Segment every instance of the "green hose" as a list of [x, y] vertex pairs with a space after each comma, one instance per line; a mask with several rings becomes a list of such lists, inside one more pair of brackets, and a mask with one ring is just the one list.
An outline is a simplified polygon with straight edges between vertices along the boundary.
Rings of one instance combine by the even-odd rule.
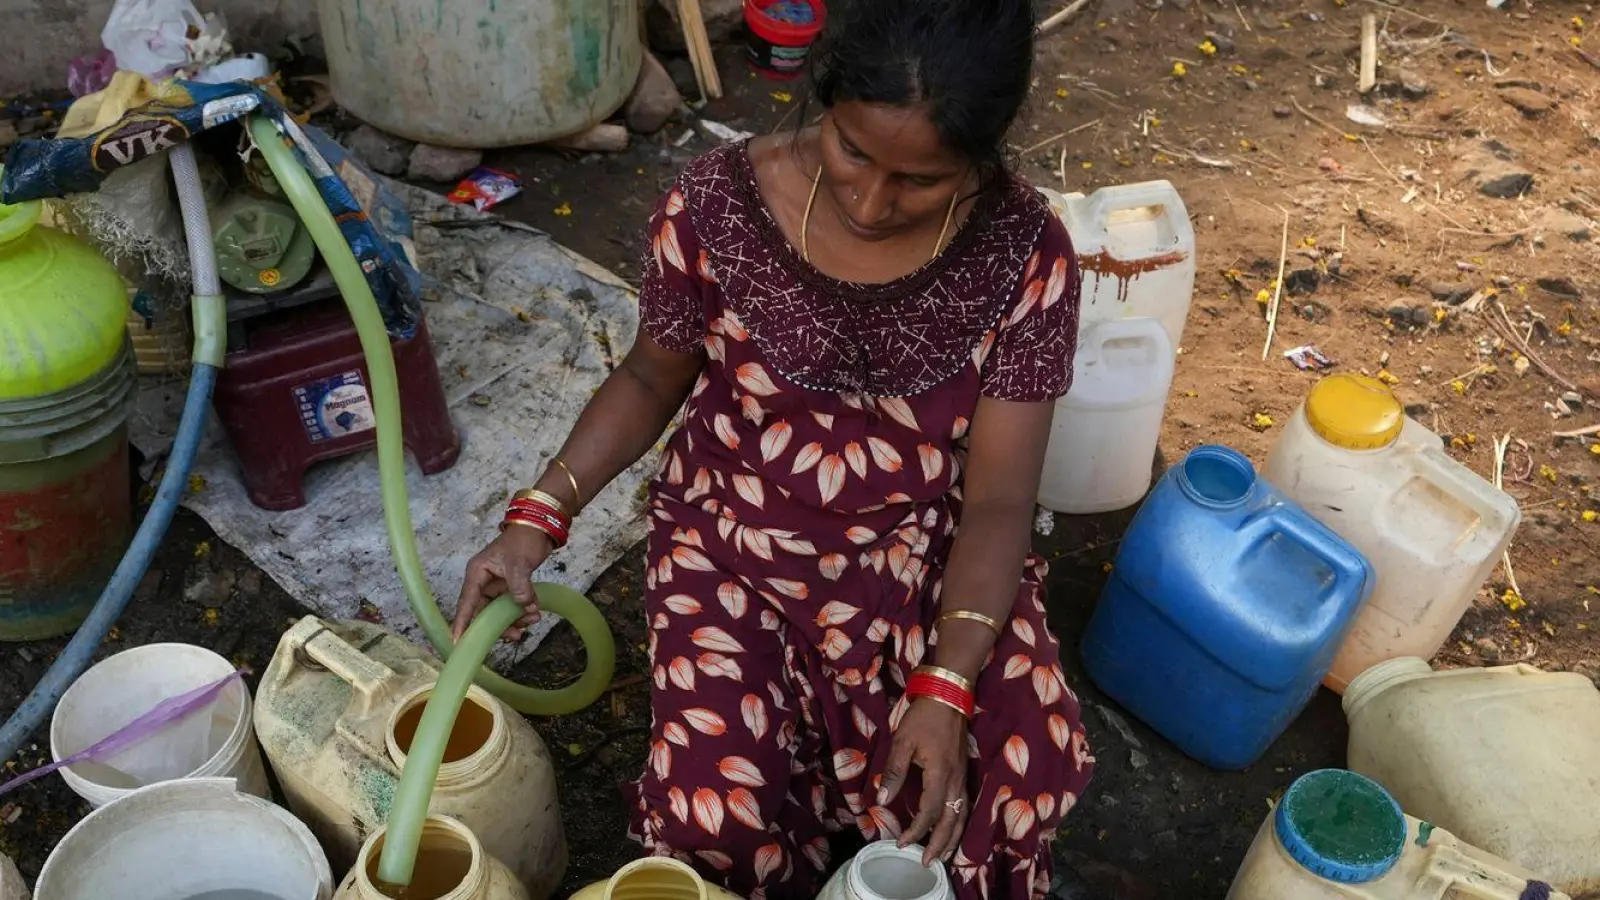
[[380, 876], [395, 884], [409, 884], [422, 826], [445, 745], [471, 679], [519, 712], [545, 717], [579, 711], [597, 700], [611, 683], [616, 649], [606, 619], [584, 595], [563, 585], [535, 584], [542, 608], [567, 620], [579, 635], [587, 654], [586, 670], [574, 684], [550, 691], [517, 684], [481, 666], [499, 635], [522, 615], [520, 607], [508, 597], [499, 598], [480, 614], [456, 646], [424, 574], [409, 512], [398, 383], [388, 333], [366, 279], [314, 184], [275, 125], [259, 115], [249, 120], [251, 135], [330, 268], [357, 330], [371, 380], [384, 517], [397, 569], [412, 611], [446, 665], [421, 718], [390, 814], [388, 835], [380, 862]]

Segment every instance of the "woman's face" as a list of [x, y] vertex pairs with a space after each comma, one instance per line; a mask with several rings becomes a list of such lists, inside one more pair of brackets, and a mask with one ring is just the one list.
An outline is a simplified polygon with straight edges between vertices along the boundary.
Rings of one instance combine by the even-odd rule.
[[956, 194], [966, 191], [973, 168], [965, 158], [945, 147], [923, 107], [901, 107], [842, 100], [823, 118], [820, 145], [823, 184], [845, 229], [860, 240], [881, 241], [945, 218]]

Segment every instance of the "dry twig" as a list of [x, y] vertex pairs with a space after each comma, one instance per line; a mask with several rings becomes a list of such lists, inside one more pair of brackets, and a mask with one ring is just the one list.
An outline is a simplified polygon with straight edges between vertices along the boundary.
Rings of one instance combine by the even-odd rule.
[[1054, 32], [1066, 24], [1073, 18], [1088, 4], [1090, 0], [1076, 0], [1065, 8], [1045, 19], [1036, 26], [1035, 38], [1042, 38]]
[[1577, 438], [1594, 435], [1600, 435], [1600, 424], [1598, 424], [1574, 430], [1558, 432], [1552, 432], [1552, 436], [1558, 438]]
[[1496, 300], [1492, 307], [1499, 317], [1491, 316], [1489, 320], [1500, 332], [1514, 344], [1520, 353], [1545, 374], [1563, 386], [1575, 392], [1582, 393], [1578, 385], [1557, 372], [1542, 360], [1531, 348], [1526, 340], [1517, 331], [1502, 303]]
[[1268, 329], [1261, 357], [1264, 362], [1270, 353], [1275, 334], [1275, 330], [1280, 299], [1282, 295], [1287, 256], [1287, 244], [1290, 213], [1285, 209], [1281, 241], [1280, 258], [1274, 292], [1268, 315]]
[[1100, 124], [1102, 118], [1098, 118], [1089, 122], [1081, 124], [1064, 132], [1059, 133], [1021, 150], [1021, 154], [1025, 155], [1037, 152], [1064, 138]]
[[[1497, 489], [1504, 490], [1504, 473], [1505, 457], [1512, 435], [1508, 432], [1502, 437], [1494, 440], [1494, 454], [1493, 483]], [[1516, 581], [1509, 551], [1510, 547], [1509, 542], [1503, 554], [1502, 561], [1511, 590], [1519, 597], [1523, 596]]]

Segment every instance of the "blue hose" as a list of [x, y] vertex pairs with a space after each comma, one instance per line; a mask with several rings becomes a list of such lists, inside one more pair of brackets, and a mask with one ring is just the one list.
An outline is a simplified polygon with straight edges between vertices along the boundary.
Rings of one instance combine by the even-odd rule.
[[194, 282], [194, 294], [191, 300], [195, 337], [191, 378], [173, 447], [154, 499], [124, 555], [88, 616], [33, 690], [0, 729], [0, 761], [9, 760], [54, 709], [62, 694], [90, 664], [95, 651], [122, 613], [146, 573], [169, 528], [177, 508], [188, 487], [188, 479], [205, 430], [211, 397], [225, 353], [226, 305], [220, 293], [208, 218], [192, 148], [184, 143], [170, 151], [170, 161], [182, 213]]

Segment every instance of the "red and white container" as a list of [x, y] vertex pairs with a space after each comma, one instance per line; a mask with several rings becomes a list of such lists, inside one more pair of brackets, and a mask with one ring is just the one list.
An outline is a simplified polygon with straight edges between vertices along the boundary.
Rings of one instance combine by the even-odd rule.
[[781, 0], [744, 0], [744, 16], [749, 32], [747, 44], [750, 63], [757, 71], [770, 78], [784, 80], [797, 78], [805, 71], [812, 46], [823, 30], [826, 20], [826, 8], [822, 0], [804, 0], [813, 10], [813, 22], [803, 25], [790, 24], [767, 14], [766, 10], [777, 4]]

